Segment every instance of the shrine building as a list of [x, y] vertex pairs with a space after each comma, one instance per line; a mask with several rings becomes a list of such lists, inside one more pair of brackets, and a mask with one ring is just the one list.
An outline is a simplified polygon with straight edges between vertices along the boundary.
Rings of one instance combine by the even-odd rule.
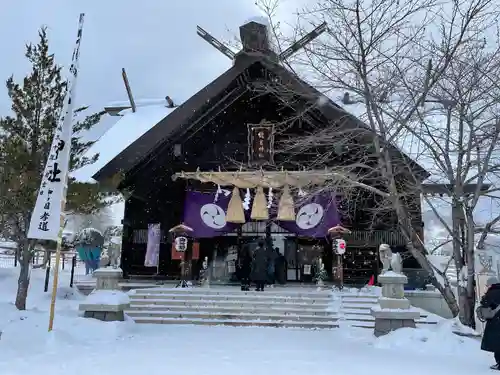
[[[314, 276], [314, 266], [320, 258], [330, 280], [334, 281], [338, 274], [338, 266], [328, 229], [338, 224], [350, 230], [343, 237], [348, 245], [341, 264], [345, 284], [365, 285], [372, 275], [377, 275], [380, 268], [377, 251], [380, 244], [387, 243], [396, 252], [406, 252], [404, 237], [398, 232], [396, 216], [392, 213], [376, 216], [373, 211], [378, 199], [369, 191], [358, 189], [355, 202], [340, 191], [326, 191], [316, 194], [312, 187], [303, 186], [300, 175], [308, 176], [302, 167], [320, 152], [297, 152], [284, 147], [289, 140], [341, 122], [347, 127], [361, 130], [358, 144], [366, 143], [368, 128], [353, 114], [315, 89], [285, 67], [283, 61], [308, 41], [300, 40], [279, 56], [271, 50], [265, 25], [252, 21], [240, 27], [243, 49], [235, 55], [200, 28], [197, 33], [232, 60], [232, 67], [182, 104], [167, 97], [166, 104], [155, 108], [137, 107], [107, 109], [123, 116], [94, 146], [101, 147], [101, 157], [93, 167], [99, 169], [91, 176], [100, 183], [118, 189], [125, 197], [121, 266], [126, 278], [180, 279], [182, 253], [176, 250], [168, 233], [169, 229], [181, 223], [193, 228], [187, 259], [186, 277], [196, 279], [206, 256], [213, 267], [213, 278], [222, 282], [237, 282], [235, 267], [238, 251], [242, 246], [254, 244], [260, 238], [266, 238], [286, 259], [286, 282], [311, 282]], [[152, 224], [159, 224], [161, 236], [157, 266], [150, 266], [145, 259], [148, 239], [148, 227]], [[294, 207], [295, 217], [281, 221], [279, 210], [285, 187]], [[285, 175], [297, 181], [266, 185], [251, 184], [260, 175]], [[394, 148], [395, 160], [403, 160], [413, 174], [426, 179], [428, 172]], [[422, 234], [420, 195], [411, 196], [412, 216], [416, 230]], [[349, 150], [339, 150], [335, 163], [352, 162]], [[229, 217], [228, 207], [236, 203], [244, 208], [237, 219]], [[404, 268], [420, 268], [411, 257], [405, 257]], [[122, 147], [116, 155], [109, 156], [102, 150], [118, 146]], [[310, 39], [320, 34], [325, 28], [321, 25], [310, 34]], [[334, 162], [317, 168], [325, 171], [335, 167]], [[327, 181], [319, 175], [316, 186]], [[255, 208], [258, 200], [266, 207]], [[222, 181], [222, 176], [231, 177], [231, 181]]]

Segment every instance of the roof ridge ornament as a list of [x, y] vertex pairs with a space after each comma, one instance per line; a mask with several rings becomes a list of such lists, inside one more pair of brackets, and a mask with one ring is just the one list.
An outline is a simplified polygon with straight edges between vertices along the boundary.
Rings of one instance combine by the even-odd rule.
[[197, 25], [197, 34], [208, 43], [231, 60], [234, 61], [239, 54], [246, 53], [260, 53], [269, 57], [271, 56], [280, 61], [284, 61], [311, 42], [328, 29], [326, 21], [324, 22], [295, 42], [277, 56], [272, 50], [270, 46], [269, 39], [268, 26], [262, 23], [255, 21], [250, 21], [240, 26], [240, 37], [243, 48], [240, 52], [234, 53], [231, 49], [214, 37], [208, 32], [201, 27]]

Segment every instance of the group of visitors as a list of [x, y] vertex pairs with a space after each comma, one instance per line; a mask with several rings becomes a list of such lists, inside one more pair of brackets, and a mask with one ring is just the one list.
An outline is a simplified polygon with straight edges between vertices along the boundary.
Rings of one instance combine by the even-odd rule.
[[284, 256], [280, 253], [278, 248], [266, 247], [264, 240], [259, 240], [256, 250], [252, 251], [248, 245], [243, 246], [238, 256], [237, 269], [241, 283], [241, 290], [246, 291], [250, 290], [251, 282], [255, 282], [256, 291], [264, 291], [265, 285], [273, 285], [276, 281], [283, 284], [285, 280], [286, 265]]

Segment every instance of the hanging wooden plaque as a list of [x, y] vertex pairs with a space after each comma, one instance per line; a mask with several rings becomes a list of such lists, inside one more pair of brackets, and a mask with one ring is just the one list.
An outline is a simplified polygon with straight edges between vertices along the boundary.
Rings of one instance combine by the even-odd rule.
[[248, 157], [249, 165], [253, 165], [274, 164], [274, 124], [260, 124], [248, 124]]

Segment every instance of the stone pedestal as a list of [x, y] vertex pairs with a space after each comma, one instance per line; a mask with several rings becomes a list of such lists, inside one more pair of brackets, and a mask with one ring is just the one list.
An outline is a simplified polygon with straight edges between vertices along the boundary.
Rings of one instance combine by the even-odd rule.
[[115, 268], [108, 266], [109, 267], [100, 268], [94, 271], [93, 275], [96, 279], [96, 285], [95, 290], [122, 290], [119, 286], [119, 281], [122, 280], [122, 272], [121, 268]]
[[382, 295], [379, 299], [379, 306], [372, 308], [371, 313], [375, 320], [375, 328], [374, 333], [377, 337], [388, 333], [394, 330], [405, 327], [410, 327], [415, 328], [415, 320], [421, 316], [418, 310], [411, 308], [409, 300], [405, 298], [404, 291], [404, 286], [408, 281], [405, 275], [389, 271], [380, 275], [378, 280], [382, 287]]
[[107, 267], [98, 269], [93, 274], [97, 278], [95, 290], [79, 305], [79, 310], [84, 312], [84, 317], [97, 319], [105, 321], [125, 321], [124, 310], [128, 309], [130, 305], [130, 301], [128, 295], [122, 291], [118, 284], [122, 277], [122, 271], [120, 268]]

